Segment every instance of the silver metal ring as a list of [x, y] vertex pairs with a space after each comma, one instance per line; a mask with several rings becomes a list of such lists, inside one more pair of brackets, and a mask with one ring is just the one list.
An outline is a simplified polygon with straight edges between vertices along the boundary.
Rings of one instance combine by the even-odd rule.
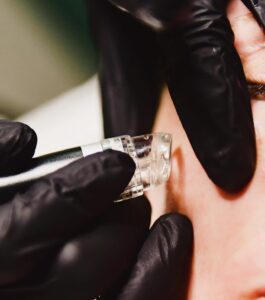
[[248, 88], [251, 98], [258, 99], [265, 99], [265, 84], [255, 83], [248, 83]]

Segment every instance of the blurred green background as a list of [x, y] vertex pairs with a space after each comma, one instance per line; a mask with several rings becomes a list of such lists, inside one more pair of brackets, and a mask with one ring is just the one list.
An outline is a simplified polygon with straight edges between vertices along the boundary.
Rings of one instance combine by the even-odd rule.
[[81, 0], [0, 0], [0, 34], [1, 38], [0, 45], [0, 114], [4, 114], [10, 117], [15, 117], [29, 110], [90, 78], [96, 71], [96, 57], [89, 31], [89, 25], [86, 1]]

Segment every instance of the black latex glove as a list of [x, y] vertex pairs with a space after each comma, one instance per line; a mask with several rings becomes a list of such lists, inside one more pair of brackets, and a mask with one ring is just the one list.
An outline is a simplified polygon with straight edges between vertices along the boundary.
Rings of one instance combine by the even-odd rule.
[[122, 300], [144, 300], [148, 299], [157, 300], [182, 300], [186, 299], [187, 287], [188, 279], [190, 268], [193, 240], [193, 236], [192, 225], [186, 217], [176, 214], [170, 214], [161, 217], [154, 225], [138, 256], [137, 262], [134, 267], [129, 279], [127, 283], [115, 299]]
[[[106, 151], [77, 161], [66, 167], [50, 175], [39, 180], [22, 190], [14, 190], [8, 197], [0, 192], [0, 300], [17, 299], [38, 300], [43, 299], [86, 300], [95, 298], [99, 293], [110, 291], [129, 271], [149, 229], [150, 217], [150, 207], [147, 201], [143, 198], [136, 199], [122, 203], [113, 204], [127, 185], [135, 170], [135, 165], [131, 158], [125, 154], [114, 151]], [[22, 124], [5, 121], [0, 121], [0, 168], [1, 174], [6, 174], [14, 171], [30, 162], [36, 145], [36, 135], [30, 128]]]
[[[144, 1], [116, 0], [106, 1], [89, 0], [94, 32], [100, 54], [100, 75], [103, 99], [105, 107], [106, 123], [114, 135], [119, 132], [119, 128], [126, 130], [146, 131], [151, 128], [153, 117], [163, 82], [167, 81], [171, 95], [178, 113], [195, 153], [211, 179], [219, 186], [229, 192], [238, 191], [249, 182], [255, 169], [256, 157], [255, 137], [249, 96], [245, 77], [239, 57], [234, 47], [234, 37], [226, 13], [227, 0], [193, 0], [187, 1], [165, 0], [150, 0]], [[254, 5], [249, 0], [245, 0], [261, 24], [265, 25], [263, 1]], [[118, 11], [114, 5], [126, 11]]]

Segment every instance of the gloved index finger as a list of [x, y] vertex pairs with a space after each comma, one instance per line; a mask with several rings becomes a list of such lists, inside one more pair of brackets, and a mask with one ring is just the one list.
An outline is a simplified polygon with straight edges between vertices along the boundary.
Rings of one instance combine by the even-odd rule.
[[234, 47], [234, 37], [228, 21], [225, 15], [226, 11], [226, 2], [219, 0], [193, 0], [189, 16], [178, 32], [171, 32], [164, 36], [163, 45], [166, 53], [168, 65], [168, 86], [180, 118], [196, 155], [210, 178], [219, 186], [227, 191], [232, 192], [238, 191], [248, 183], [254, 172], [256, 160], [255, 135], [249, 96], [246, 81], [240, 59]]
[[[45, 260], [62, 243], [67, 239], [78, 233], [86, 227], [90, 227], [88, 223], [95, 219], [112, 206], [113, 201], [116, 200], [129, 182], [135, 170], [135, 165], [132, 159], [126, 154], [115, 151], [105, 151], [80, 160], [35, 183], [29, 190], [24, 193], [17, 194], [13, 200], [3, 205], [0, 211], [0, 224], [5, 224], [1, 227], [0, 260], [0, 284], [9, 283], [16, 277], [21, 277], [40, 261]], [[31, 260], [24, 259], [31, 256]], [[17, 275], [14, 277], [12, 271]]]

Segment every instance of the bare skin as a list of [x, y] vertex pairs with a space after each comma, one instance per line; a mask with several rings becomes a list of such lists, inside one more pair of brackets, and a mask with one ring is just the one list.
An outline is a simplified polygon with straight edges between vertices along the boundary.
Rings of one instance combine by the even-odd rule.
[[[265, 299], [265, 101], [252, 100], [252, 104], [256, 133], [258, 157], [257, 169], [253, 179], [243, 192], [235, 195], [226, 194], [220, 190], [210, 181], [196, 157], [187, 138], [167, 91], [165, 91], [155, 125], [154, 131], [172, 132], [174, 141], [173, 152], [173, 166], [171, 178], [167, 190], [167, 210], [172, 211], [178, 211], [187, 215], [193, 223], [195, 240], [194, 245], [194, 254], [188, 296], [188, 300], [250, 300], [255, 299], [260, 300]], [[264, 32], [257, 24], [250, 13], [239, 0], [234, 0], [228, 10], [228, 15], [236, 36], [235, 43], [241, 57], [247, 77], [250, 81], [265, 83], [265, 37]], [[157, 206], [158, 202], [153, 205]]]

